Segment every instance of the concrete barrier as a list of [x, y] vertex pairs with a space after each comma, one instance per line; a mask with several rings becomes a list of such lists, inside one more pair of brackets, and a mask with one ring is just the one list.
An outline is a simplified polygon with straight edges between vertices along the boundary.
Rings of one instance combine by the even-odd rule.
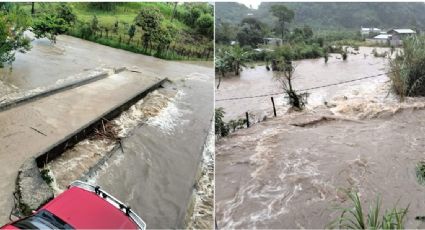
[[144, 97], [149, 93], [158, 88], [165, 82], [169, 79], [165, 78], [150, 86], [145, 90], [135, 95], [126, 102], [122, 104], [112, 108], [101, 115], [97, 117], [71, 134], [65, 137], [55, 144], [40, 153], [36, 158], [36, 160], [38, 167], [42, 167], [49, 162], [54, 159], [61, 155], [64, 151], [74, 146], [74, 145], [88, 137], [96, 129], [101, 128], [102, 122], [104, 120], [111, 120], [117, 117], [124, 111], [130, 108], [131, 106]]
[[[21, 93], [17, 93], [16, 97], [8, 100], [4, 99], [4, 101], [0, 102], [0, 112], [22, 104], [30, 102], [50, 95], [77, 87], [99, 80], [104, 78], [110, 76], [109, 71], [103, 71], [88, 77], [81, 80], [71, 81], [61, 85], [55, 85], [41, 89], [41, 91], [38, 89], [29, 90], [29, 91]], [[113, 69], [113, 73], [118, 73], [126, 70], [125, 66], [119, 68]]]

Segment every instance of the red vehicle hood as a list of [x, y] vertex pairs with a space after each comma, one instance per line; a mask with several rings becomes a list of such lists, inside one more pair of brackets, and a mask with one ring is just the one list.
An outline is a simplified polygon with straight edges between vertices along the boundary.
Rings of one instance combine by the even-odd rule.
[[136, 229], [137, 225], [127, 216], [120, 210], [96, 194], [77, 187], [72, 187], [41, 208], [49, 211], [76, 229]]

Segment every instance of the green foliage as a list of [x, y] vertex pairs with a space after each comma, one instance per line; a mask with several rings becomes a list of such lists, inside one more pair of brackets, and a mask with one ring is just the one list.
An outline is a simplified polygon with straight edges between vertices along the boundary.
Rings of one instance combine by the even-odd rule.
[[385, 211], [380, 220], [381, 203], [381, 199], [378, 197], [374, 205], [370, 205], [368, 214], [366, 216], [364, 211], [359, 197], [356, 192], [347, 193], [354, 206], [347, 208], [341, 208], [342, 211], [340, 217], [330, 223], [328, 227], [332, 228], [347, 229], [404, 229], [404, 223], [408, 210], [408, 206], [404, 209], [398, 209], [395, 207], [389, 211]]
[[[293, 24], [295, 26], [310, 25], [314, 31], [324, 30], [333, 31], [339, 31], [343, 28], [351, 30], [352, 34], [358, 31], [361, 25], [367, 27], [378, 26], [381, 28], [391, 28], [395, 26], [402, 28], [416, 28], [425, 29], [425, 4], [418, 2], [328, 2], [287, 2], [282, 4], [295, 12], [295, 16]], [[270, 26], [275, 25], [275, 17], [270, 14], [270, 8], [277, 3], [273, 2], [262, 2], [257, 10], [251, 9], [242, 4], [233, 2], [216, 2], [216, 19], [223, 23], [231, 23], [238, 24], [243, 17], [252, 12], [253, 16]]]
[[200, 34], [204, 35], [204, 36], [212, 38], [214, 33], [214, 21], [213, 17], [209, 14], [202, 14], [196, 21], [196, 27], [199, 33]]
[[123, 4], [119, 2], [88, 2], [86, 3], [88, 7], [95, 10], [108, 11], [114, 11], [118, 5], [119, 5]]
[[173, 39], [174, 33], [175, 35], [176, 31], [174, 27], [170, 25], [166, 26], [161, 26], [155, 35], [155, 40], [157, 43], [157, 56], [160, 56], [163, 51], [169, 46]]
[[238, 26], [228, 23], [216, 23], [215, 28], [215, 43], [218, 44], [229, 44], [231, 41], [236, 40], [237, 33], [239, 29], [239, 24]]
[[239, 46], [232, 46], [228, 49], [222, 50], [224, 51], [224, 55], [223, 56], [228, 64], [232, 69], [237, 77], [238, 76], [239, 76], [241, 68], [247, 66], [245, 65], [249, 60], [249, 52], [246, 51]]
[[69, 28], [69, 24], [62, 18], [56, 16], [56, 14], [52, 13], [42, 13], [44, 14], [38, 16], [34, 21], [32, 27], [32, 29], [37, 39], [38, 38], [46, 37], [54, 43], [56, 42], [56, 37], [57, 35], [65, 33], [68, 29]]
[[258, 20], [254, 18], [244, 18], [241, 23], [239, 27], [239, 31], [236, 36], [240, 46], [244, 47], [245, 46], [250, 46], [254, 48], [256, 48], [258, 44], [263, 44], [264, 25]]
[[153, 37], [157, 36], [157, 33], [159, 33], [162, 17], [162, 16], [157, 8], [142, 8], [139, 13], [136, 17], [135, 20], [135, 24], [141, 28], [143, 32], [143, 42], [145, 50], [146, 50]]
[[195, 24], [197, 20], [201, 15], [202, 14], [202, 10], [194, 5], [189, 8], [189, 11], [185, 11], [183, 15], [183, 20], [188, 26], [192, 26], [192, 27], [196, 26]]
[[225, 123], [223, 120], [224, 116], [225, 113], [223, 108], [221, 107], [217, 108], [215, 108], [215, 133], [217, 136], [221, 136], [223, 137], [228, 135], [229, 133], [229, 128]]
[[71, 7], [66, 3], [60, 3], [56, 10], [57, 12], [57, 16], [58, 18], [62, 18], [66, 23], [71, 25], [72, 24], [76, 22], [77, 18]]
[[284, 35], [287, 30], [285, 23], [290, 23], [294, 18], [295, 15], [293, 11], [287, 8], [285, 5], [280, 4], [278, 5], [272, 5], [270, 9], [270, 12], [278, 19], [278, 23], [276, 24], [275, 29], [276, 33], [281, 34], [281, 37], [283, 40], [284, 36]]
[[30, 24], [30, 18], [28, 14], [24, 11], [18, 7], [12, 8], [11, 6], [7, 8], [3, 6], [3, 8], [0, 8], [0, 68], [3, 67], [3, 63], [12, 63], [15, 59], [15, 53], [16, 51], [24, 53], [30, 50], [30, 40], [24, 36], [24, 32], [26, 31]]
[[403, 51], [397, 54], [395, 58], [390, 60], [390, 72], [389, 76], [392, 83], [392, 87], [395, 93], [399, 95], [402, 99], [406, 96], [425, 96], [425, 37], [421, 36], [414, 36], [410, 37], [403, 41]]
[[96, 35], [96, 32], [100, 30], [99, 23], [99, 22], [96, 15], [93, 15], [93, 17], [90, 24], [90, 28], [94, 35], [95, 33]]
[[275, 49], [275, 51], [269, 55], [270, 60], [271, 59], [278, 59], [282, 57], [286, 60], [294, 60], [305, 59], [318, 58], [323, 56], [324, 54], [324, 49], [319, 46], [318, 44], [314, 44], [310, 45], [303, 43], [298, 43], [296, 44], [285, 44]]

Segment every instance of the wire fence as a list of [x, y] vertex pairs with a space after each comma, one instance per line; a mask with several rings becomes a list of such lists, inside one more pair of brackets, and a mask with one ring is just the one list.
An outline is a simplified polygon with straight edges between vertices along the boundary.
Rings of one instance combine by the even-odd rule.
[[[323, 88], [339, 85], [357, 81], [359, 81], [367, 79], [374, 78], [390, 74], [396, 72], [394, 71], [389, 71], [391, 72], [380, 73], [375, 75], [367, 76], [359, 78], [329, 84], [318, 86], [307, 88], [299, 90], [295, 90], [298, 92], [301, 92]], [[253, 98], [265, 97], [278, 95], [285, 94], [281, 92], [277, 93], [276, 91], [276, 93], [272, 93], [257, 95], [240, 97], [236, 97], [220, 99], [216, 99], [215, 101], [224, 101], [237, 100]]]

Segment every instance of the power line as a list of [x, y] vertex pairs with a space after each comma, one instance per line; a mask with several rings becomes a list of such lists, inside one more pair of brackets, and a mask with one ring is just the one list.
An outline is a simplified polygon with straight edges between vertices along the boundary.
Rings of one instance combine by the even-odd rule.
[[[329, 84], [313, 87], [299, 90], [295, 90], [299, 92], [311, 90], [333, 86], [358, 81], [366, 79], [373, 78], [389, 74], [396, 72], [397, 71], [389, 71], [391, 72], [382, 73], [374, 75], [364, 77], [350, 80], [340, 82]], [[283, 94], [285, 94], [281, 92], [279, 93], [273, 93], [258, 95], [241, 97], [237, 97], [220, 99], [214, 100], [217, 101], [223, 101], [236, 100], [253, 98], [264, 97], [278, 95]]]

